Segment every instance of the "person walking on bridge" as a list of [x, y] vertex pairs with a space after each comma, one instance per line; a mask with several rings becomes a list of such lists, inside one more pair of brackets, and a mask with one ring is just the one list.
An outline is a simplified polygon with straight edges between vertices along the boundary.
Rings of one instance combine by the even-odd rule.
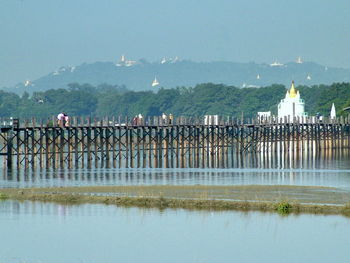
[[69, 125], [69, 118], [67, 114], [63, 112], [61, 113], [59, 113], [57, 117], [57, 120], [59, 127], [64, 128], [64, 127], [68, 127]]
[[64, 113], [59, 113], [57, 116], [57, 123], [59, 127], [63, 128], [64, 126], [65, 116], [64, 118]]

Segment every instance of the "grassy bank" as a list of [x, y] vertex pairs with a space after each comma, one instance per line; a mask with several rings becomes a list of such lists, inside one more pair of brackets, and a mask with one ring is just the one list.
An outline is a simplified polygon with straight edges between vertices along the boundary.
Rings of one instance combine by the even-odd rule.
[[189, 186], [168, 186], [156, 185], [154, 186], [105, 186], [83, 187], [41, 188], [11, 189], [0, 189], [0, 200], [8, 199], [19, 200], [25, 200], [49, 202], [56, 202], [68, 204], [97, 203], [110, 204], [128, 207], [136, 207], [157, 208], [161, 209], [170, 208], [199, 209], [215, 210], [268, 211], [275, 211], [282, 214], [297, 213], [340, 214], [350, 216], [350, 193], [346, 191], [342, 191], [336, 188], [326, 187], [296, 186], [286, 186], [276, 185], [272, 186], [260, 185], [236, 186], [203, 186], [199, 185]]

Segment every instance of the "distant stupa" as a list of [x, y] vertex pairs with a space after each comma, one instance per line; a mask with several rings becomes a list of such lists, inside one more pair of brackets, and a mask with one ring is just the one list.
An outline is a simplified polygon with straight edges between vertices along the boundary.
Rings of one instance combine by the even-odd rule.
[[26, 80], [24, 83], [24, 86], [27, 87], [32, 85], [31, 81], [30, 80]]
[[330, 117], [331, 119], [335, 119], [336, 117], [336, 112], [334, 103], [332, 103], [332, 105], [330, 113]]
[[152, 87], [158, 86], [159, 84], [159, 83], [156, 77], [155, 77], [151, 85], [152, 85]]

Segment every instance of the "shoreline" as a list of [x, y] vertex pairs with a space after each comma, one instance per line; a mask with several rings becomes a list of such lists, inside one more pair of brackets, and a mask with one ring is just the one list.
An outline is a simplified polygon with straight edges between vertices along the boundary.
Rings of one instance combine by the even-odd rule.
[[299, 186], [275, 185], [257, 185], [223, 186], [201, 185], [182, 186], [168, 185], [152, 185], [146, 186], [142, 185], [132, 186], [95, 186], [73, 187], [31, 188], [4, 188], [0, 189], [0, 200], [35, 201], [60, 203], [68, 205], [91, 204], [99, 204], [114, 205], [126, 207], [154, 208], [163, 209], [171, 208], [176, 209], [205, 210], [228, 211], [228, 210], [247, 211], [276, 212], [282, 214], [296, 214], [305, 213], [309, 214], [342, 215], [350, 217], [350, 192], [331, 187]]

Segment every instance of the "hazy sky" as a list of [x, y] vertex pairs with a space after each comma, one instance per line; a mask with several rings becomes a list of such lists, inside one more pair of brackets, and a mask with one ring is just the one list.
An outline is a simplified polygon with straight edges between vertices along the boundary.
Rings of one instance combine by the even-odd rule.
[[276, 59], [281, 62], [293, 61], [300, 55], [304, 60], [317, 62], [324, 65], [350, 68], [350, 0], [195, 0], [55, 0], [0, 0], [0, 86], [9, 86], [27, 79], [33, 80], [54, 70], [61, 66], [78, 65], [84, 62], [107, 61], [117, 61], [122, 53], [131, 59], [143, 58], [152, 61], [165, 57], [176, 57], [198, 61], [216, 61], [220, 60], [242, 62], [250, 61], [271, 63]]

